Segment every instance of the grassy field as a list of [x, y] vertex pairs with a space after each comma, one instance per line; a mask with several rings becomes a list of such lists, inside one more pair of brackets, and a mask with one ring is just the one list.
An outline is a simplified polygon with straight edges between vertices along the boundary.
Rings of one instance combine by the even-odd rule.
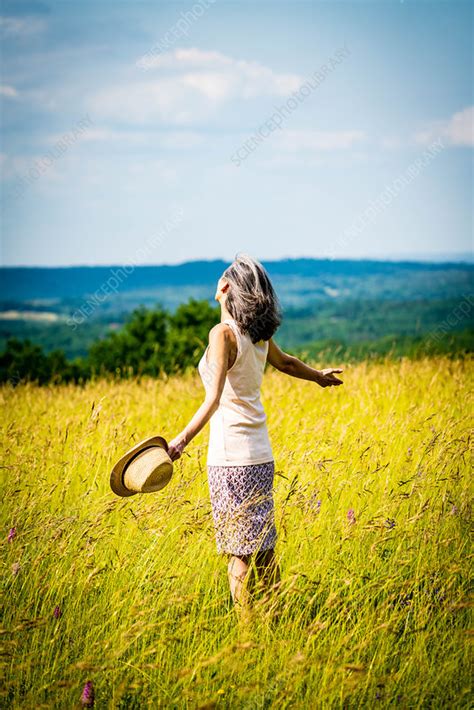
[[1, 704], [5, 708], [79, 708], [84, 685], [93, 682], [96, 708], [434, 708], [470, 707], [469, 562], [468, 532], [471, 509], [469, 486], [471, 473], [469, 412], [472, 407], [472, 364], [443, 358], [380, 364], [360, 364], [345, 370], [345, 386], [330, 390], [268, 370], [262, 394], [276, 461], [275, 491], [278, 552], [284, 577], [275, 617], [263, 609], [247, 634], [237, 629], [227, 581], [225, 560], [216, 553], [205, 467], [208, 427], [195, 439], [175, 466], [172, 482], [162, 492], [120, 500], [109, 490], [109, 471], [115, 459], [134, 442], [158, 432], [170, 440], [185, 425], [201, 401], [203, 391], [197, 376], [113, 383], [102, 380], [79, 387], [5, 386], [1, 391], [4, 419], [3, 466], [3, 665], [5, 682]]

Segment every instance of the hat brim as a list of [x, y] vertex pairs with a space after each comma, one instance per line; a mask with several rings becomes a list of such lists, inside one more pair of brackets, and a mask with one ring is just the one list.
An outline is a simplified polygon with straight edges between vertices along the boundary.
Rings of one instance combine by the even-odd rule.
[[122, 456], [113, 467], [110, 477], [110, 485], [113, 492], [117, 495], [123, 497], [128, 497], [136, 494], [138, 491], [132, 491], [125, 486], [123, 482], [123, 473], [130, 460], [144, 450], [158, 445], [168, 451], [168, 445], [166, 439], [161, 436], [152, 436], [140, 442], [133, 447]]

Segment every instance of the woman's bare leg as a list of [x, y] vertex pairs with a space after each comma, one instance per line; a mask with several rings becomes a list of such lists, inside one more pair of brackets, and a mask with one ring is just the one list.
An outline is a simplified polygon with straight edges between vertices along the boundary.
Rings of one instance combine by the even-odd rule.
[[280, 568], [276, 560], [274, 549], [257, 552], [253, 555], [231, 555], [228, 566], [228, 575], [231, 593], [235, 608], [240, 618], [249, 620], [251, 614], [254, 590], [258, 586], [265, 592], [264, 603], [269, 602], [272, 597], [272, 592], [278, 588], [281, 578]]
[[250, 555], [231, 555], [228, 564], [228, 576], [231, 594], [237, 614], [241, 619], [245, 619], [249, 616], [251, 607], [251, 582], [252, 572], [250, 568]]

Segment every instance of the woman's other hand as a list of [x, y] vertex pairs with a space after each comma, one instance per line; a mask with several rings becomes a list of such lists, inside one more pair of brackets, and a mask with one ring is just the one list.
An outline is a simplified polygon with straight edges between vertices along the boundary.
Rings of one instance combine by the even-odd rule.
[[180, 458], [186, 445], [186, 441], [184, 437], [180, 434], [168, 443], [168, 454], [173, 462], [174, 461]]
[[321, 387], [336, 386], [343, 384], [342, 380], [335, 376], [336, 372], [338, 374], [343, 372], [343, 368], [327, 368], [319, 371], [320, 376], [317, 381]]

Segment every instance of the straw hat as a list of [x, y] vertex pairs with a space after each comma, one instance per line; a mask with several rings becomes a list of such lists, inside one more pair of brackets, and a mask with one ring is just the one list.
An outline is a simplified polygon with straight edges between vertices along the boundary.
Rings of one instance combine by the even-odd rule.
[[167, 452], [168, 444], [162, 436], [152, 436], [137, 444], [121, 457], [112, 470], [110, 478], [110, 484], [113, 492], [122, 497], [130, 496], [139, 493], [145, 493], [158, 491], [168, 484], [172, 476], [173, 470], [173, 463]]

